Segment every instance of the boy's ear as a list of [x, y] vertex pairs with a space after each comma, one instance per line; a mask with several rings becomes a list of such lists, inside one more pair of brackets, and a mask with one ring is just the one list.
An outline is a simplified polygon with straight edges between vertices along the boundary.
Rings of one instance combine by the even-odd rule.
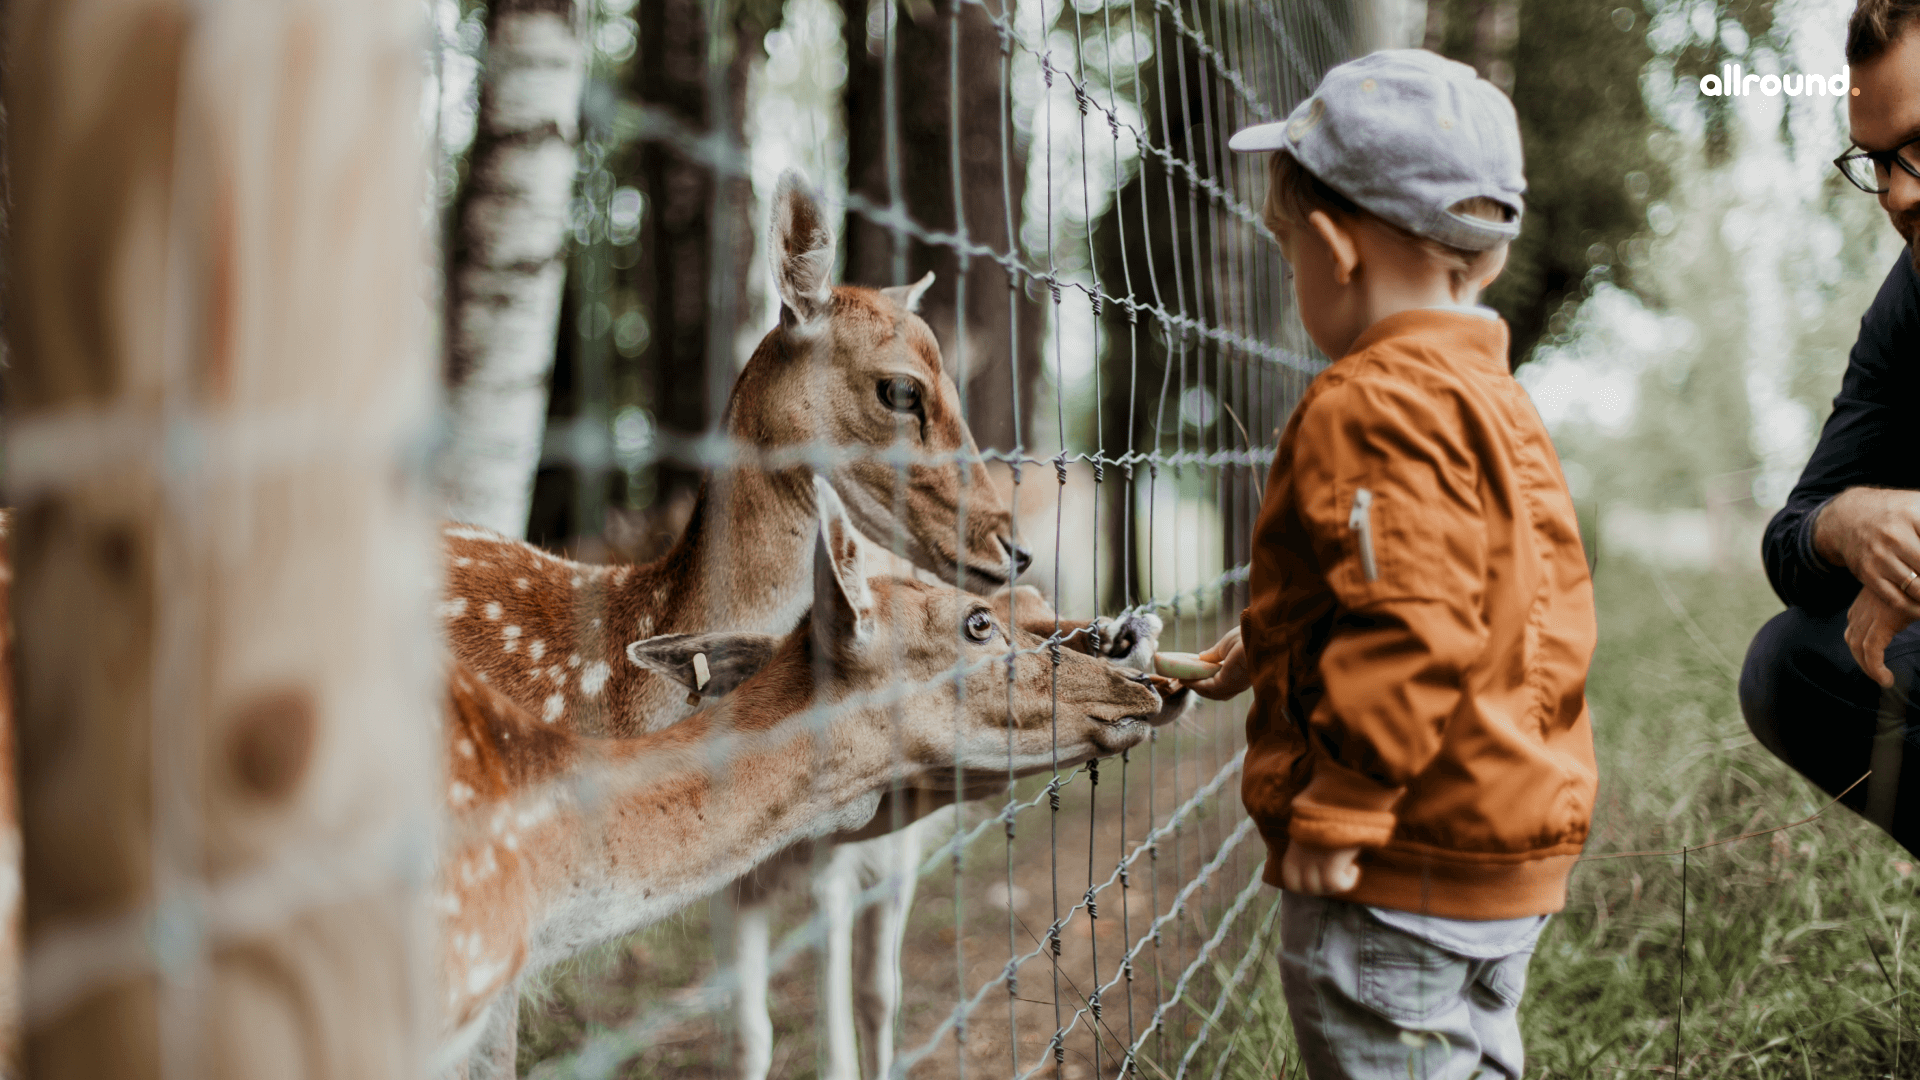
[[[774, 635], [742, 632], [662, 635], [628, 644], [627, 655], [633, 663], [662, 675], [702, 695], [720, 696], [730, 692], [765, 667], [781, 640]], [[705, 679], [701, 677], [700, 667], [705, 667]], [[695, 661], [696, 656], [704, 658], [704, 663]]]
[[1360, 263], [1359, 251], [1356, 239], [1351, 231], [1322, 210], [1315, 210], [1308, 215], [1307, 224], [1329, 248], [1333, 258], [1336, 280], [1341, 285], [1349, 284]]
[[1484, 267], [1481, 271], [1477, 285], [1478, 289], [1483, 291], [1493, 283], [1503, 271], [1508, 259], [1511, 244], [1502, 244], [1494, 251], [1490, 253]]

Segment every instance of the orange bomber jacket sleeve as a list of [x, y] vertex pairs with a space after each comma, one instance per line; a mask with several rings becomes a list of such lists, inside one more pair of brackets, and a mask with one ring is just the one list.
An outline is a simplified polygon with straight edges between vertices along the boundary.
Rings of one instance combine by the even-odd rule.
[[1394, 831], [1393, 806], [1409, 782], [1433, 761], [1448, 721], [1457, 709], [1468, 672], [1487, 644], [1482, 603], [1488, 556], [1474, 455], [1461, 441], [1459, 418], [1406, 382], [1362, 377], [1338, 380], [1307, 409], [1298, 430], [1293, 474], [1302, 539], [1313, 552], [1338, 613], [1316, 666], [1323, 691], [1309, 718], [1312, 729], [1341, 753], [1317, 762], [1311, 779], [1293, 801], [1291, 835], [1326, 847], [1383, 846]]
[[[1271, 849], [1270, 881], [1289, 841], [1365, 849], [1358, 901], [1412, 910], [1411, 895], [1432, 898], [1434, 873], [1453, 881], [1439, 893], [1462, 897], [1452, 917], [1491, 918], [1487, 904], [1557, 910], [1571, 859], [1585, 839], [1595, 778], [1583, 686], [1594, 639], [1591, 591], [1576, 519], [1545, 426], [1507, 370], [1505, 324], [1459, 311], [1414, 311], [1378, 323], [1305, 394], [1281, 440], [1257, 526], [1243, 634], [1255, 685], [1243, 795]], [[1515, 881], [1486, 868], [1540, 862]]]

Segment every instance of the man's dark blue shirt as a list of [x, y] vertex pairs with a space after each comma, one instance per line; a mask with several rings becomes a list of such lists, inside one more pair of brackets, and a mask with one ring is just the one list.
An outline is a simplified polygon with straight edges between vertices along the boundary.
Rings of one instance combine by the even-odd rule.
[[1920, 489], [1920, 279], [1904, 249], [1863, 318], [1839, 392], [1814, 452], [1784, 507], [1770, 522], [1763, 539], [1763, 558], [1772, 585], [1784, 603], [1821, 614], [1846, 608], [1861, 586], [1846, 568], [1829, 564], [1814, 551], [1813, 526], [1821, 507], [1835, 495], [1852, 486]]

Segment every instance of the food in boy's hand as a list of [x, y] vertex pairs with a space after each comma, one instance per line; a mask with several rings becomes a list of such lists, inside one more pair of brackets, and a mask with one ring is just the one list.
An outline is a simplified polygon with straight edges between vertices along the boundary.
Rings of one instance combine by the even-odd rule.
[[1192, 653], [1162, 652], [1154, 655], [1154, 666], [1158, 674], [1169, 678], [1190, 681], [1198, 681], [1210, 678], [1220, 671], [1221, 664], [1205, 660]]

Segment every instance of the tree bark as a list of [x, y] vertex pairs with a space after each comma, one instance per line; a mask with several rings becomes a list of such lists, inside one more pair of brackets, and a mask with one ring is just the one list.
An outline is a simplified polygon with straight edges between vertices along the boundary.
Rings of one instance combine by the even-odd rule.
[[488, 47], [467, 184], [460, 199], [450, 268], [446, 371], [449, 432], [438, 470], [450, 517], [519, 537], [525, 534], [547, 411], [546, 383], [553, 366], [569, 229], [569, 207], [577, 171], [578, 121], [587, 50], [573, 0], [493, 0], [488, 14]]
[[8, 10], [8, 146], [18, 211], [8, 261], [14, 276], [7, 487], [17, 507], [18, 712], [27, 943], [27, 1072], [37, 1077], [420, 1077], [434, 1021], [421, 895], [439, 770], [433, 757], [430, 530], [402, 469], [431, 401], [432, 365], [424, 351], [418, 7], [375, 0], [192, 5], [170, 0], [21, 0]]
[[[749, 269], [754, 246], [753, 193], [749, 177], [717, 169], [694, 148], [652, 138], [613, 159], [616, 182], [639, 190], [643, 208], [635, 255], [614, 261], [613, 292], [626, 294], [649, 327], [647, 343], [639, 352], [614, 360], [613, 382], [632, 379], [664, 445], [713, 431], [735, 372], [733, 344], [740, 319], [751, 313]], [[729, 147], [744, 148], [749, 72], [754, 59], [764, 56], [764, 35], [779, 6], [748, 0], [729, 3], [726, 23], [710, 26], [708, 0], [646, 0], [635, 9], [638, 39], [628, 90], [645, 108], [689, 131], [706, 133]], [[537, 542], [574, 547], [587, 557], [600, 555], [599, 522], [579, 520], [577, 484], [608, 482], [601, 472], [589, 477], [574, 465], [556, 463], [540, 470], [529, 536]], [[621, 530], [638, 535], [678, 534], [705, 471], [693, 461], [661, 459], [641, 474], [643, 489], [618, 498], [618, 473], [610, 501], [628, 503], [636, 512]], [[576, 341], [564, 341], [549, 415], [556, 419], [581, 415], [591, 392]], [[719, 67], [719, 95], [709, 77]]]
[[[916, 223], [935, 232], [954, 232], [956, 197], [972, 242], [1028, 260], [1018, 243], [1028, 155], [1014, 140], [1008, 100], [1001, 95], [1008, 62], [988, 10], [970, 2], [910, 3], [892, 7], [898, 131], [892, 152], [887, 137], [885, 50], [869, 47], [868, 0], [843, 0], [849, 69], [845, 94], [849, 190], [877, 208], [889, 206], [889, 155], [897, 159], [904, 212]], [[1045, 311], [999, 263], [978, 256], [970, 260], [965, 277], [965, 344], [958, 342], [960, 259], [954, 249], [905, 238], [903, 261], [896, 258], [896, 233], [856, 212], [848, 212], [845, 228], [846, 282], [870, 286], [905, 284], [932, 270], [937, 280], [921, 301], [920, 312], [939, 339], [949, 366], [964, 378], [968, 424], [981, 448], [1007, 450], [1030, 443], [1034, 392], [1039, 376]], [[951, 57], [956, 23], [959, 39], [957, 80]], [[953, 148], [959, 146], [959, 191], [956, 195]], [[958, 85], [958, 132], [951, 90]]]

